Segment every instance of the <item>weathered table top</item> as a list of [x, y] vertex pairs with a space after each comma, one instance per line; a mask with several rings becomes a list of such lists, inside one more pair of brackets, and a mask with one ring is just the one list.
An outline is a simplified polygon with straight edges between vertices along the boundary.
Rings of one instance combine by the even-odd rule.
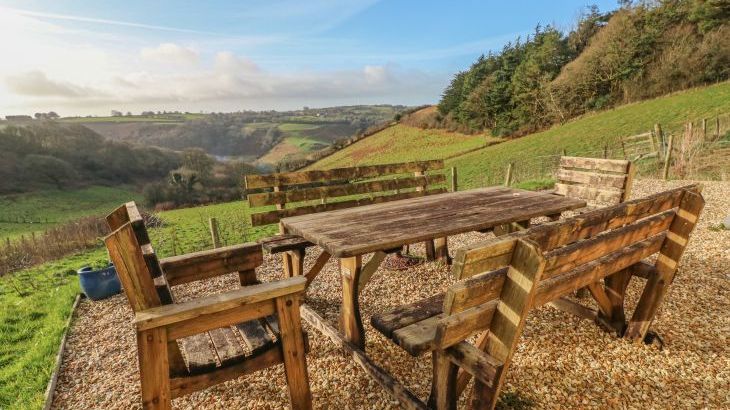
[[502, 187], [490, 187], [452, 193], [447, 193], [351, 208], [286, 218], [281, 220], [287, 233], [299, 235], [323, 248], [334, 257], [350, 257], [377, 251], [394, 249], [400, 246], [436, 238], [491, 228], [498, 225], [525, 220], [534, 217], [556, 214], [568, 210], [586, 207], [586, 202], [577, 199], [545, 193]]

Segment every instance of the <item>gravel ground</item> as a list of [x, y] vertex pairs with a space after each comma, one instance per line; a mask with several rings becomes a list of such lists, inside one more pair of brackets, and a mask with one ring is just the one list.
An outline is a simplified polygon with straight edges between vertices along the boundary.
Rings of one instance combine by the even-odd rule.
[[[706, 182], [704, 192], [707, 204], [684, 257], [677, 277], [652, 328], [664, 339], [664, 347], [633, 344], [603, 332], [591, 322], [578, 319], [549, 307], [543, 307], [532, 312], [510, 369], [505, 391], [531, 402], [537, 408], [730, 408], [730, 231], [719, 231], [716, 227], [730, 212], [730, 182]], [[119, 295], [101, 302], [82, 301], [70, 331], [53, 404], [54, 408], [90, 409], [95, 408], [140, 408], [138, 370], [131, 310], [123, 296]], [[429, 263], [402, 270], [389, 270], [381, 268], [361, 296], [361, 306], [367, 334], [367, 349], [372, 358], [392, 373], [422, 398], [426, 398], [430, 388], [430, 356], [413, 359], [369, 326], [370, 315], [444, 291], [452, 283], [447, 267], [436, 263]], [[353, 362], [339, 352], [329, 340], [305, 324], [310, 336], [311, 351], [307, 357], [315, 408], [398, 408], [397, 404]], [[173, 407], [186, 409], [255, 408], [287, 408], [288, 400], [282, 365], [173, 400]], [[336, 264], [331, 261], [308, 290], [307, 302], [335, 325], [337, 319], [340, 290]], [[175, 292], [179, 299], [231, 289], [238, 284], [233, 274], [201, 284], [178, 287]], [[641, 180], [636, 182], [634, 196], [639, 197], [687, 183]], [[268, 257], [258, 272], [261, 280], [280, 278], [279, 258]], [[450, 238], [451, 249], [483, 239], [485, 235], [468, 234]], [[636, 279], [629, 290], [628, 307], [633, 306], [640, 290]]]

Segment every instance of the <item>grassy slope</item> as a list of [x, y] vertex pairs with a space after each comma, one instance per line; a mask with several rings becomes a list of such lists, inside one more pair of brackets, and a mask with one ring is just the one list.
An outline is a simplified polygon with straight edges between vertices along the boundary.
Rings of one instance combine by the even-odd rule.
[[[42, 220], [44, 223], [8, 223], [0, 222], [0, 240], [12, 239], [24, 234], [43, 231], [57, 224], [85, 216], [105, 214], [123, 202], [131, 200], [142, 200], [141, 195], [127, 188], [93, 186], [82, 189], [67, 191], [48, 191], [0, 197], [0, 219], [8, 218], [13, 219], [19, 217], [35, 221]], [[46, 219], [50, 223], [45, 223]]]
[[443, 158], [483, 146], [487, 142], [495, 141], [495, 138], [478, 135], [471, 136], [439, 130], [424, 130], [399, 124], [363, 139], [321, 160], [309, 167], [309, 169], [324, 169], [360, 165], [401, 162], [420, 160], [426, 160]]
[[[665, 131], [675, 131], [680, 129], [685, 121], [713, 117], [719, 114], [730, 112], [730, 81], [716, 85], [694, 89], [664, 97], [623, 106], [610, 110], [587, 115], [551, 129], [464, 155], [447, 161], [447, 166], [457, 166], [460, 188], [469, 188], [483, 185], [483, 173], [491, 171], [503, 173], [507, 163], [515, 161], [517, 168], [520, 163], [542, 155], [550, 155], [559, 153], [561, 149], [566, 149], [568, 154], [596, 156], [605, 144], [616, 148], [620, 137], [648, 131], [652, 129], [654, 123], [660, 123]], [[537, 159], [533, 163], [541, 161]]]

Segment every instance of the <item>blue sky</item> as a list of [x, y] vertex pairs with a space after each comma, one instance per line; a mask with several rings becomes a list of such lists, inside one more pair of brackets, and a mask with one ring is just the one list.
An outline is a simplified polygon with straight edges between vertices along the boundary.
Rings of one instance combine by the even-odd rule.
[[364, 0], [342, 1], [317, 0], [305, 1], [96, 1], [0, 0], [0, 55], [13, 57], [0, 60], [0, 115], [55, 110], [63, 115], [106, 114], [112, 109], [137, 112], [143, 110], [232, 111], [243, 109], [289, 109], [310, 106], [386, 103], [415, 105], [435, 102], [453, 74], [468, 67], [480, 54], [499, 49], [507, 42], [531, 33], [537, 24], [552, 24], [565, 31], [571, 28], [579, 14], [590, 2], [607, 11], [616, 7], [616, 1], [386, 1]]

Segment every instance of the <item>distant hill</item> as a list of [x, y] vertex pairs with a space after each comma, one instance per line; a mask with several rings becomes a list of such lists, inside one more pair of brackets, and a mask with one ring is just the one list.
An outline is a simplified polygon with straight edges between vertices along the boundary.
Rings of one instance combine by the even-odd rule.
[[78, 118], [67, 118], [60, 121], [80, 124], [114, 140], [134, 142], [139, 144], [181, 150], [188, 148], [200, 148], [220, 159], [234, 158], [249, 162], [255, 162], [262, 167], [271, 167], [288, 158], [326, 147], [339, 140], [348, 139], [374, 125], [390, 120], [407, 107], [386, 105], [369, 106], [350, 106], [306, 109], [282, 112], [273, 111], [257, 112], [249, 111], [230, 113], [196, 114], [161, 114], [157, 115]]

